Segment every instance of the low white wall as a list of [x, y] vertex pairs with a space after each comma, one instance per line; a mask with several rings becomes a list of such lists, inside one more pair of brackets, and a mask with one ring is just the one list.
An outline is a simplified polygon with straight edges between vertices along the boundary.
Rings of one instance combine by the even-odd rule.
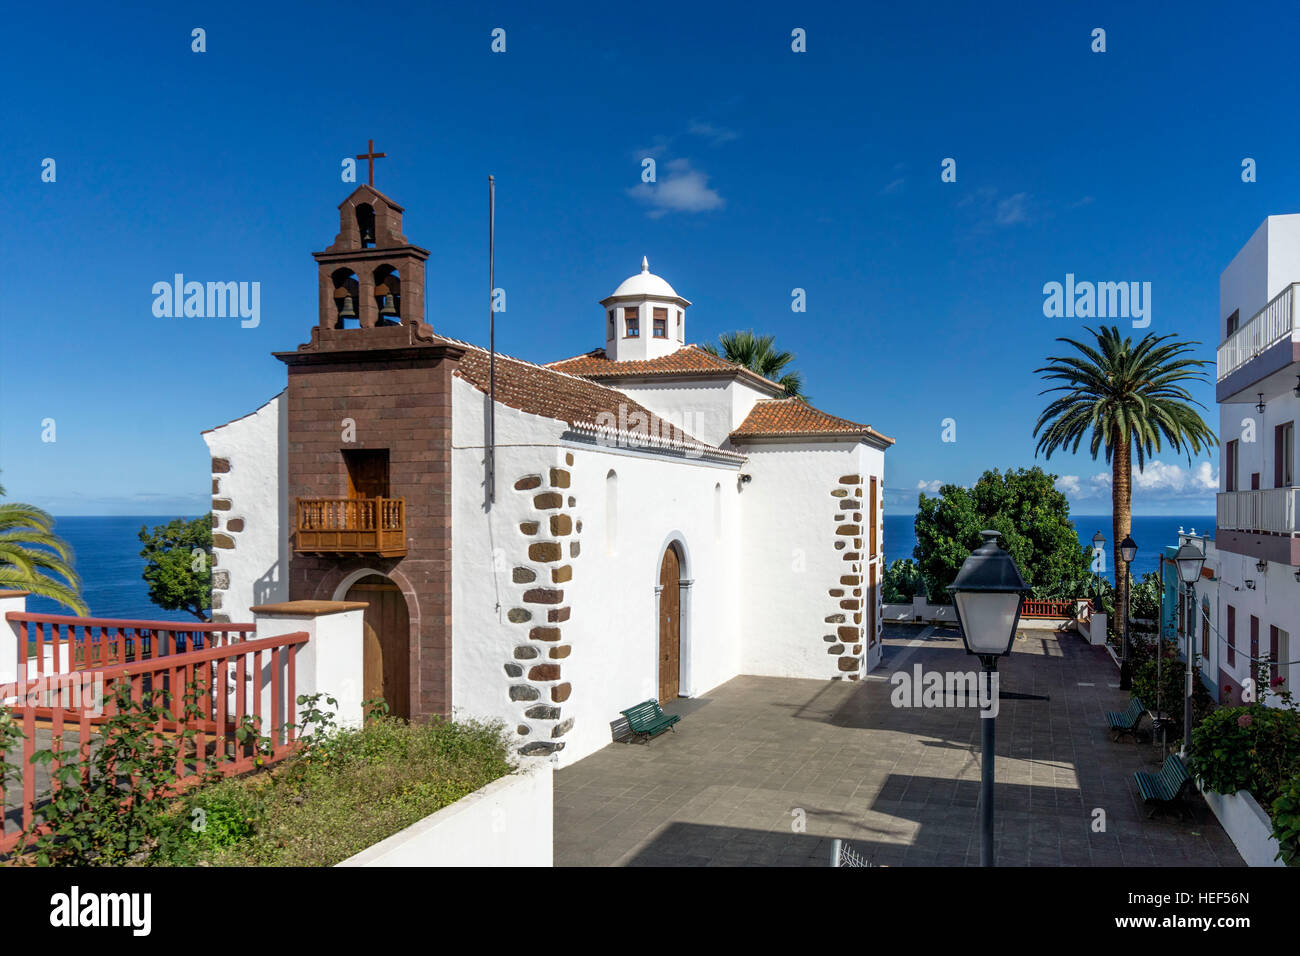
[[550, 760], [535, 760], [516, 773], [503, 777], [344, 861], [337, 866], [518, 866], [545, 867], [553, 866], [553, 765]]
[[1207, 791], [1202, 788], [1203, 797], [1249, 867], [1281, 867], [1286, 865], [1276, 858], [1280, 845], [1272, 835], [1272, 824], [1267, 814], [1248, 791], [1240, 790], [1230, 796]]
[[901, 623], [908, 623], [915, 622], [916, 616], [913, 604], [882, 604], [882, 620], [886, 622]]

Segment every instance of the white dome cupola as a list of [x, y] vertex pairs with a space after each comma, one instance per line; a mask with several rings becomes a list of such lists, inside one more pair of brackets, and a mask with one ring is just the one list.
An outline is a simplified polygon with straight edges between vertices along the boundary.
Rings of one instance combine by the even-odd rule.
[[643, 257], [640, 272], [624, 280], [611, 295], [600, 301], [605, 310], [605, 351], [608, 358], [615, 361], [647, 360], [669, 355], [685, 343], [685, 310], [691, 303], [679, 295], [665, 279], [650, 272], [647, 258]]

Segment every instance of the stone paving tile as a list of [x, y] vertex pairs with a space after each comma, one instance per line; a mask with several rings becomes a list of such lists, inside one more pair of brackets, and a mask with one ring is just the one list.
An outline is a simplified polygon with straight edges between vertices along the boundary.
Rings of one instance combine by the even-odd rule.
[[[738, 677], [700, 699], [669, 706], [685, 715], [676, 730], [646, 745], [613, 744], [555, 775], [555, 865], [702, 866], [828, 866], [832, 839], [841, 838], [876, 866], [978, 866], [979, 719], [972, 707], [898, 708], [891, 705], [888, 675], [895, 670], [964, 671], [975, 669], [954, 631], [901, 627], [886, 630], [886, 663], [862, 683]], [[1111, 742], [1103, 714], [1125, 704], [1114, 665], [1103, 649], [1087, 646], [1076, 635], [1024, 634], [1000, 665], [1001, 691], [1023, 696], [1002, 700], [997, 725], [996, 849], [1000, 866], [1242, 866], [1243, 862], [1203, 802], [1196, 801], [1196, 822], [1147, 817], [1132, 783], [1133, 770], [1158, 768], [1161, 753], [1150, 745]], [[1105, 810], [1107, 832], [1092, 832], [1093, 810]]]

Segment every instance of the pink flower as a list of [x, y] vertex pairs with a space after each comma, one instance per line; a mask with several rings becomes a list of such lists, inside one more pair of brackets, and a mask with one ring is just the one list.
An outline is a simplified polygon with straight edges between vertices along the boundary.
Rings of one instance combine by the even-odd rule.
[[1242, 714], [1237, 721], [1239, 727], [1244, 729], [1250, 727], [1253, 723], [1253, 717], [1249, 714]]
[[1284, 677], [1278, 676], [1272, 679], [1270, 686], [1275, 688], [1280, 686], [1286, 682]]

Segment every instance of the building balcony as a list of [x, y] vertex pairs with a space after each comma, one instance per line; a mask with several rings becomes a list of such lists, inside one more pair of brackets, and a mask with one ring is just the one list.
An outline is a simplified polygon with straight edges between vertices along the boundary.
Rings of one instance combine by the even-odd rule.
[[402, 557], [406, 552], [405, 511], [403, 498], [301, 498], [296, 501], [297, 518], [295, 552], [300, 553], [329, 554], [366, 554], [387, 557]]
[[1292, 283], [1224, 341], [1217, 349], [1216, 401], [1220, 402], [1255, 401], [1259, 393], [1263, 393], [1265, 400], [1277, 397], [1296, 386], [1296, 363], [1300, 361], [1300, 344], [1296, 308], [1300, 301], [1299, 283]]
[[1292, 565], [1300, 565], [1300, 529], [1297, 525], [1297, 504], [1300, 497], [1300, 487], [1287, 487], [1219, 493], [1216, 502], [1216, 541], [1218, 549], [1252, 556], [1258, 559]]

